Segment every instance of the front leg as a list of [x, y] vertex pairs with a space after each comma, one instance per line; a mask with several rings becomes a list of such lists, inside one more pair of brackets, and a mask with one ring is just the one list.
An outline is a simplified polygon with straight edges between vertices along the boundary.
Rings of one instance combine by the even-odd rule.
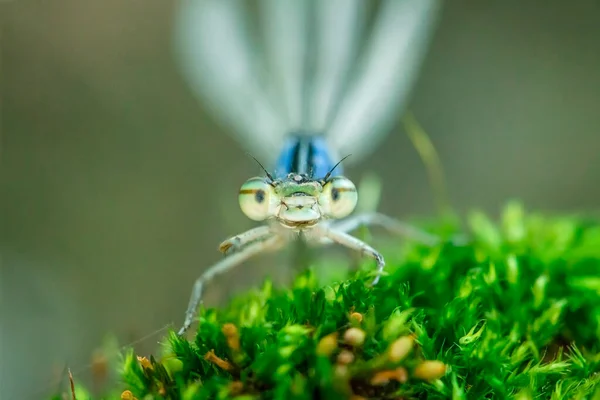
[[278, 235], [271, 235], [271, 236], [249, 244], [240, 251], [230, 255], [215, 264], [206, 270], [194, 283], [193, 289], [185, 315], [184, 323], [178, 333], [181, 337], [191, 325], [201, 299], [204, 285], [211, 280], [217, 275], [224, 273], [237, 266], [253, 256], [265, 251], [272, 251], [282, 246], [285, 242], [285, 238]]
[[270, 226], [266, 225], [251, 229], [235, 236], [229, 238], [222, 242], [219, 246], [219, 251], [225, 254], [231, 254], [239, 251], [247, 245], [253, 242], [266, 238], [274, 233]]
[[372, 285], [376, 285], [380, 279], [385, 265], [384, 257], [376, 250], [361, 240], [335, 228], [327, 226], [324, 226], [319, 229], [318, 234], [323, 238], [329, 239], [348, 248], [359, 251], [363, 254], [374, 259], [377, 264], [377, 273], [371, 284]]

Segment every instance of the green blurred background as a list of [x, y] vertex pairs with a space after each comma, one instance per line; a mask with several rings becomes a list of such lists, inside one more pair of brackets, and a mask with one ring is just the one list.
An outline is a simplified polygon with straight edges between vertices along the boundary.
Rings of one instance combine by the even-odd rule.
[[[180, 77], [172, 55], [171, 36], [175, 2], [169, 1], [0, 0], [1, 112], [1, 243], [0, 398], [37, 398], [58, 387], [57, 378], [67, 364], [83, 381], [89, 374], [90, 353], [101, 344], [106, 332], [114, 332], [123, 345], [170, 323], [180, 325], [193, 281], [205, 267], [221, 258], [215, 247], [222, 239], [252, 226], [238, 209], [236, 193], [242, 181], [259, 171], [243, 150], [200, 106]], [[442, 158], [453, 204], [460, 212], [476, 206], [494, 212], [509, 198], [520, 197], [529, 208], [549, 210], [597, 210], [600, 198], [600, 3], [593, 1], [455, 1], [447, 2], [435, 38], [413, 95], [411, 109], [430, 135]], [[381, 210], [395, 216], [432, 215], [436, 210], [424, 167], [405, 134], [399, 128], [359, 167], [350, 168], [348, 175], [359, 179], [364, 171], [374, 171], [385, 181]], [[205, 295], [207, 305], [216, 305], [231, 293], [261, 281], [266, 274], [281, 279], [287, 272], [273, 267], [278, 256], [261, 257], [214, 283]], [[137, 343], [141, 352], [154, 350], [159, 334]]]

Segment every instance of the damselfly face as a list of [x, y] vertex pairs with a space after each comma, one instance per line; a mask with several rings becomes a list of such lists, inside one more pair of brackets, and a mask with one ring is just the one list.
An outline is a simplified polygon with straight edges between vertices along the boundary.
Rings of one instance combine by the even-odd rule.
[[348, 179], [342, 176], [332, 177], [325, 180], [315, 180], [304, 174], [289, 173], [284, 179], [272, 180], [268, 177], [255, 177], [250, 179], [243, 184], [239, 193], [239, 202], [242, 210], [250, 219], [261, 221], [274, 218], [285, 227], [299, 229], [310, 228], [323, 219], [336, 219], [348, 216], [354, 209], [357, 203], [357, 194], [355, 185]]

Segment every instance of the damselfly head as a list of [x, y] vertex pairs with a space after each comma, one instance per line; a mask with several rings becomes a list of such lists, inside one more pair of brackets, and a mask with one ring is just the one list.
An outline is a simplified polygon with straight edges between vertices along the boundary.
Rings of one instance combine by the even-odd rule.
[[306, 228], [314, 225], [323, 219], [332, 219], [342, 218], [350, 214], [355, 208], [357, 201], [357, 194], [355, 185], [348, 179], [342, 176], [330, 177], [326, 180], [317, 180], [303, 174], [290, 173], [284, 178], [273, 181], [268, 177], [259, 177], [251, 178], [242, 185], [239, 194], [239, 200], [242, 211], [251, 219], [258, 221], [274, 218], [284, 226], [291, 228]]

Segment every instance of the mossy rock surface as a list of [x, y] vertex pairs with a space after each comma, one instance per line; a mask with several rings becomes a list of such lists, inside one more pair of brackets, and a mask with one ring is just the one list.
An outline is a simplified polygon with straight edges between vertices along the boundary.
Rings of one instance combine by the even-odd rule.
[[[510, 203], [496, 221], [479, 212], [471, 213], [468, 222], [469, 242], [457, 245], [449, 240], [433, 248], [397, 239], [382, 248], [387, 261], [386, 274], [374, 288], [368, 285], [373, 273], [372, 263], [362, 262], [358, 272], [346, 272], [347, 280], [319, 282], [314, 271], [325, 267], [338, 270], [340, 265], [321, 264], [301, 273], [289, 288], [274, 287], [268, 281], [261, 287], [236, 298], [226, 308], [202, 310], [194, 340], [168, 336], [163, 353], [154, 357], [128, 353], [123, 364], [123, 386], [113, 393], [117, 397], [143, 399], [364, 399], [486, 399], [600, 399], [600, 221], [576, 216], [551, 216], [525, 212], [518, 203]], [[430, 224], [427, 229], [450, 237], [459, 231], [451, 226]]]

